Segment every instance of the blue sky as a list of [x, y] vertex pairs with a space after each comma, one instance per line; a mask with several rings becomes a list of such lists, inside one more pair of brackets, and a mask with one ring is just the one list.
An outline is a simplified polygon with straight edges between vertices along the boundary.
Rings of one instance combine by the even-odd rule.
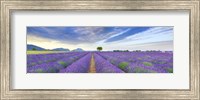
[[85, 50], [96, 50], [97, 45], [98, 46], [102, 46], [105, 50], [137, 50], [173, 50], [173, 27], [166, 26], [160, 27], [105, 27], [95, 27], [91, 26], [81, 27], [73, 26], [75, 27], [27, 27], [27, 43], [30, 44], [36, 45], [47, 49], [58, 48], [62, 47], [63, 48], [67, 48], [72, 50], [77, 48], [81, 48]]

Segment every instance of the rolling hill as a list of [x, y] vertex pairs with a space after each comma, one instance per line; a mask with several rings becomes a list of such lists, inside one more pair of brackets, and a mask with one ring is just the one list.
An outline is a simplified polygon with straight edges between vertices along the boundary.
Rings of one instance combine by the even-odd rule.
[[47, 50], [43, 48], [35, 45], [27, 44], [27, 50], [41, 50], [39, 51], [43, 50]]

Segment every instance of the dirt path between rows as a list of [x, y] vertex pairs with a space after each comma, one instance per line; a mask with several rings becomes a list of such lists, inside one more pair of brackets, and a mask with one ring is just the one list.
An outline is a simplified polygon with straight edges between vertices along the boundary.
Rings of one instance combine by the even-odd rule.
[[89, 73], [96, 73], [96, 69], [94, 57], [94, 54], [92, 54], [91, 61], [90, 62]]

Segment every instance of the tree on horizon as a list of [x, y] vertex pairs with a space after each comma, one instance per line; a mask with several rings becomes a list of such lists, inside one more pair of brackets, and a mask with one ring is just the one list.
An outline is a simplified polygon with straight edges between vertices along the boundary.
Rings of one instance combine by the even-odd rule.
[[104, 49], [101, 47], [97, 47], [98, 52], [99, 51], [102, 51]]

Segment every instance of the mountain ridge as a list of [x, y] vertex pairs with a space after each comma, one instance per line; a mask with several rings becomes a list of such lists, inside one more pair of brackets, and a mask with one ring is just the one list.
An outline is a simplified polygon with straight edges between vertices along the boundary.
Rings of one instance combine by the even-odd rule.
[[29, 44], [27, 46], [27, 50], [41, 50], [39, 51], [43, 50], [47, 50], [46, 49], [35, 45]]
[[42, 47], [31, 44], [27, 44], [27, 50], [40, 50], [38, 51], [46, 50], [59, 51], [71, 51], [80, 52], [85, 51], [81, 48], [77, 48], [73, 50], [69, 50], [68, 48], [58, 48], [50, 49], [46, 49]]

